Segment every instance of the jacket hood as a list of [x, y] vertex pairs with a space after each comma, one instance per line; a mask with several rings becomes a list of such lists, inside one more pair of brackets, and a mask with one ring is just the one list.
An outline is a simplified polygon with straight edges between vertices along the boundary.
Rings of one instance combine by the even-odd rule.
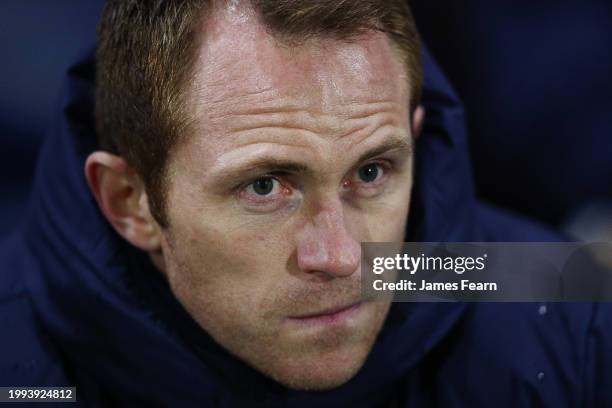
[[[94, 51], [90, 50], [69, 72], [59, 113], [41, 152], [28, 220], [23, 230], [27, 255], [25, 278], [35, 312], [64, 363], [68, 379], [79, 388], [79, 394], [110, 403], [145, 401], [168, 402], [179, 406], [204, 400], [226, 402], [242, 398], [267, 404], [277, 399], [293, 406], [307, 405], [342, 406], [355, 401], [371, 406], [389, 399], [398, 381], [444, 338], [460, 318], [464, 307], [460, 304], [395, 304], [372, 352], [359, 374], [346, 384], [332, 391], [312, 393], [290, 391], [257, 373], [216, 344], [192, 319], [173, 296], [168, 285], [143, 254], [121, 240], [101, 214], [87, 186], [83, 171], [86, 158], [97, 147], [93, 123], [94, 75]], [[425, 52], [426, 83], [423, 102], [427, 111], [427, 121], [416, 148], [416, 178], [407, 241], [476, 241], [485, 237], [479, 228], [461, 104], [429, 55]]]

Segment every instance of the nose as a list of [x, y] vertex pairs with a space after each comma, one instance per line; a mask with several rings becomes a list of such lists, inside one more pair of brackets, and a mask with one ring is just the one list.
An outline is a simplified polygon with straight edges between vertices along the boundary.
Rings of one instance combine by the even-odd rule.
[[311, 273], [322, 273], [335, 278], [347, 277], [355, 273], [360, 264], [361, 252], [360, 243], [354, 239], [347, 227], [341, 204], [322, 209], [308, 221], [297, 235], [297, 260], [300, 270]]

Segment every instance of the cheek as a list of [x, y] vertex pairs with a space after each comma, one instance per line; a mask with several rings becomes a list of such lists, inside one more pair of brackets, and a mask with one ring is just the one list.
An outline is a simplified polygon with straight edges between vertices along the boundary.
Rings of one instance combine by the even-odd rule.
[[215, 328], [211, 326], [226, 327], [241, 322], [250, 322], [254, 325], [261, 320], [265, 312], [265, 306], [286, 273], [287, 260], [290, 256], [291, 251], [286, 242], [260, 232], [252, 233], [238, 233], [236, 229], [231, 229], [215, 224], [194, 224], [181, 226], [175, 223], [171, 236], [167, 240], [167, 255], [166, 260], [170, 284], [176, 296], [200, 324], [211, 331]]
[[364, 223], [368, 232], [366, 239], [361, 238], [361, 242], [403, 242], [405, 234], [405, 227], [408, 217], [411, 194], [411, 184], [409, 180], [398, 189], [381, 200], [367, 208], [355, 222]]

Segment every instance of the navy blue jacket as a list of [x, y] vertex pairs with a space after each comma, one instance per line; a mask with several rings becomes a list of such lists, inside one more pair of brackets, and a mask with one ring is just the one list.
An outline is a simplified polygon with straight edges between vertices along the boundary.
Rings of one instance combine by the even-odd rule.
[[[334, 390], [314, 393], [290, 391], [257, 373], [219, 347], [187, 314], [173, 296], [166, 282], [142, 254], [119, 238], [99, 212], [83, 176], [84, 160], [96, 147], [92, 113], [94, 82], [92, 52], [70, 70], [62, 105], [39, 158], [36, 180], [27, 219], [1, 247], [0, 314], [0, 386], [77, 386], [77, 400], [84, 406], [306, 406], [425, 407], [546, 406], [551, 407], [612, 406], [612, 322], [607, 304], [394, 304], [377, 342], [361, 371], [350, 382]], [[410, 220], [406, 230], [407, 240], [438, 241], [547, 241], [559, 239], [536, 225], [486, 206], [475, 200], [461, 104], [429, 55], [425, 57], [427, 83], [423, 100], [428, 112], [427, 124], [417, 146], [416, 182]]]

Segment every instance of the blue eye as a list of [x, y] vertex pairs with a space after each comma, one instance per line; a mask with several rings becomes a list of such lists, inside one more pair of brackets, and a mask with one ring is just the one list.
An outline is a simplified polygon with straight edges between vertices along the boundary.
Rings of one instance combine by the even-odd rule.
[[378, 164], [374, 163], [361, 167], [358, 172], [359, 179], [363, 182], [367, 183], [371, 183], [377, 180], [381, 174], [382, 170]]

